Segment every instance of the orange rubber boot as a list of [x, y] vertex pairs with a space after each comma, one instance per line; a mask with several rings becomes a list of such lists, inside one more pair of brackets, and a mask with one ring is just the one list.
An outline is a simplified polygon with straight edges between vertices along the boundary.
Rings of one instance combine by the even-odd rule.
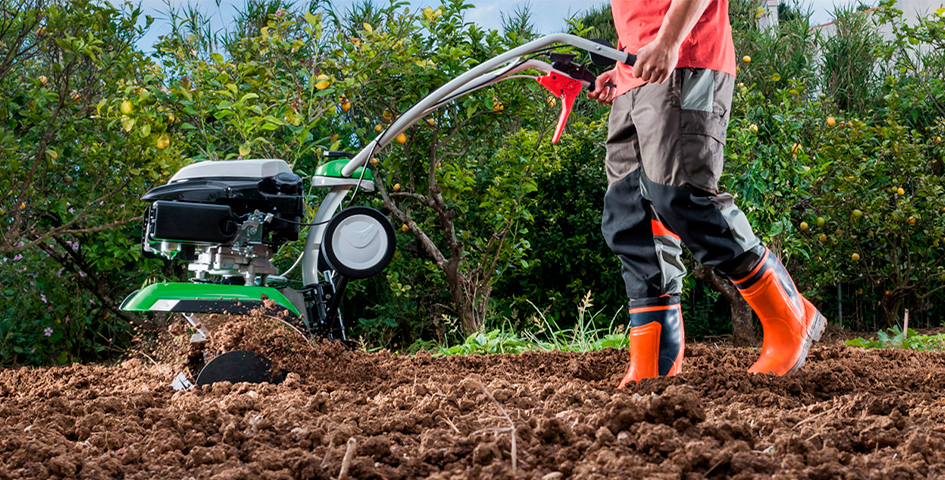
[[801, 368], [805, 362], [808, 351], [813, 342], [819, 340], [825, 327], [825, 319], [815, 307], [799, 293], [791, 277], [781, 263], [767, 248], [761, 261], [752, 272], [743, 278], [733, 282], [747, 302], [757, 314], [763, 326], [763, 344], [761, 356], [749, 369], [749, 373], [771, 373], [777, 375], [785, 375]]
[[630, 312], [630, 344], [631, 358], [627, 373], [617, 388], [622, 389], [630, 382], [658, 376], [672, 376], [681, 372], [684, 349], [684, 335], [679, 296], [665, 296], [657, 298], [635, 300], [631, 302]]

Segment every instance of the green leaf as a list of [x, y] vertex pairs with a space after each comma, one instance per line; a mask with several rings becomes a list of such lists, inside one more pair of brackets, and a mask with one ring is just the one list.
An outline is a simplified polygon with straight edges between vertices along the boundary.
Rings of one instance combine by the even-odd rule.
[[322, 14], [313, 14], [305, 10], [304, 15], [306, 22], [313, 26], [319, 26], [321, 22]]
[[133, 129], [135, 124], [135, 120], [127, 116], [123, 116], [120, 121], [123, 129], [125, 132], [129, 132]]

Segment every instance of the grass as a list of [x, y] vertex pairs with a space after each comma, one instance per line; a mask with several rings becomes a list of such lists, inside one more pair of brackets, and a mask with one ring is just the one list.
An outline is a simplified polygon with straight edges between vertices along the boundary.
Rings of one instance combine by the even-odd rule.
[[608, 347], [615, 348], [626, 347], [628, 342], [626, 334], [621, 327], [614, 329], [614, 323], [619, 313], [614, 315], [608, 328], [595, 327], [595, 320], [601, 313], [603, 309], [590, 313], [593, 306], [591, 292], [587, 293], [578, 309], [578, 318], [574, 326], [569, 328], [562, 328], [553, 320], [547, 318], [537, 306], [529, 302], [536, 311], [535, 323], [541, 328], [536, 333], [528, 330], [517, 332], [511, 328], [510, 322], [506, 322], [499, 328], [476, 333], [467, 337], [463, 343], [449, 347], [441, 348], [434, 354], [440, 356], [476, 354], [521, 353], [529, 350], [540, 351], [587, 352], [601, 350]]
[[847, 345], [865, 348], [897, 348], [915, 350], [945, 350], [945, 334], [929, 335], [919, 335], [914, 329], [909, 329], [902, 331], [898, 325], [897, 325], [885, 331], [878, 331], [876, 340], [860, 338], [845, 341]]

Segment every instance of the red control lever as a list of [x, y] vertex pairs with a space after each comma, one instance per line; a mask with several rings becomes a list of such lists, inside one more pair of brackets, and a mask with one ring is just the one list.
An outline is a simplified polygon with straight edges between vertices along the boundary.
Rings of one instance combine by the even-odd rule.
[[566, 123], [575, 101], [581, 90], [582, 86], [579, 81], [551, 72], [553, 73], [540, 77], [536, 80], [553, 94], [562, 100], [562, 110], [552, 142], [556, 143], [559, 139]]

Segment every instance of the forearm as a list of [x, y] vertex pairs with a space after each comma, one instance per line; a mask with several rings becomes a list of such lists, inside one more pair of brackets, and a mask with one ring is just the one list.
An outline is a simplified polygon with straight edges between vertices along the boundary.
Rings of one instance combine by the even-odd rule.
[[664, 45], [668, 45], [678, 49], [684, 40], [701, 17], [711, 0], [673, 0], [670, 7], [665, 16], [655, 41]]

